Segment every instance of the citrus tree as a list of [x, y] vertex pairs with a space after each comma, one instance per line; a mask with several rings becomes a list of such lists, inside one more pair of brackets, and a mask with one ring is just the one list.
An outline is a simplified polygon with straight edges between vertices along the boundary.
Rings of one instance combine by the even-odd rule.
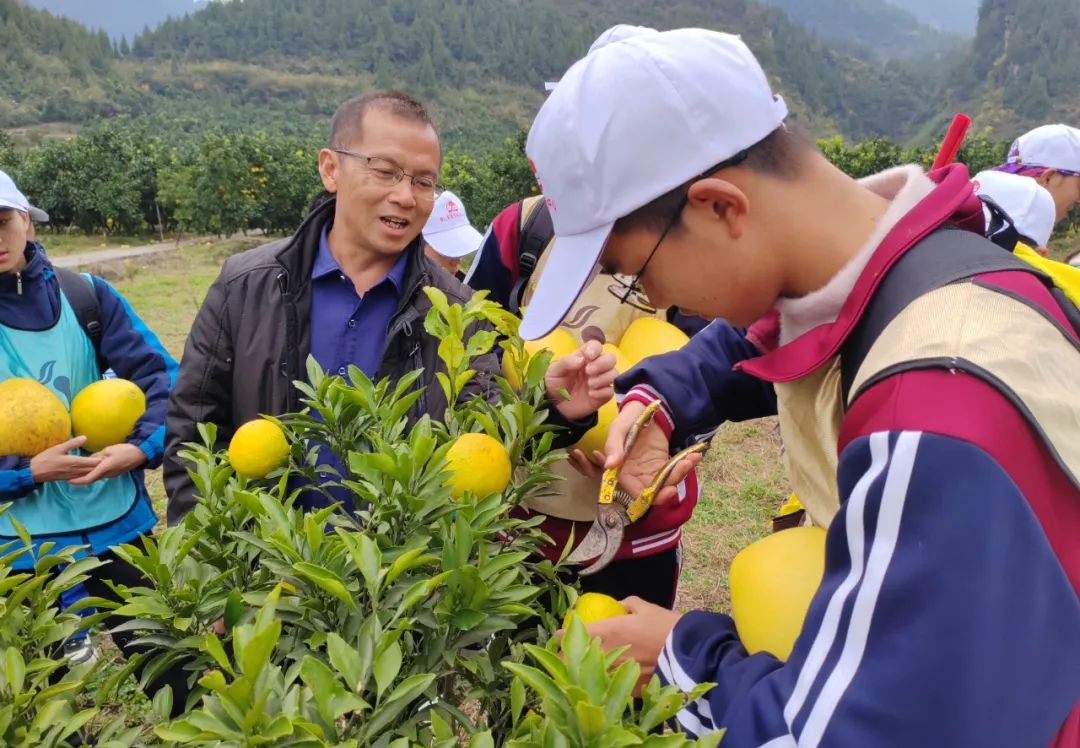
[[[502, 341], [515, 361], [524, 361], [515, 318], [479, 294], [463, 306], [449, 304], [439, 290], [426, 289], [432, 305], [424, 326], [441, 340], [439, 382], [450, 404], [443, 420], [409, 418], [419, 396], [417, 371], [398, 380], [373, 382], [355, 367], [345, 377], [327, 376], [310, 360], [307, 382], [300, 382], [304, 411], [275, 419], [290, 446], [286, 465], [258, 481], [239, 476], [224, 452], [214, 452], [214, 426], [202, 426], [203, 445], [190, 445], [185, 455], [201, 498], [184, 522], [140, 543], [116, 548], [117, 554], [142, 572], [146, 585], [125, 590], [116, 609], [149, 651], [117, 671], [98, 693], [103, 698], [138, 671], [146, 681], [171, 668], [184, 668], [194, 687], [180, 718], [168, 723], [172, 695], [165, 689], [156, 695], [154, 739], [167, 744], [203, 746], [293, 745], [316, 746], [511, 745], [532, 746], [684, 745], [690, 742], [658, 731], [693, 695], [651, 685], [636, 703], [632, 695], [638, 666], [604, 654], [579, 626], [558, 643], [550, 635], [577, 593], [558, 580], [556, 565], [542, 558], [538, 515], [524, 518], [509, 512], [529, 495], [552, 490], [555, 429], [548, 424], [543, 379], [550, 353], [519, 363], [520, 391], [498, 377], [495, 396], [461, 401], [459, 395], [477, 374], [470, 362]], [[498, 444], [512, 466], [507, 480], [478, 492], [448, 468], [455, 443], [479, 433]], [[349, 497], [307, 512], [296, 502], [304, 490]], [[318, 458], [323, 450], [332, 451], [341, 470]], [[469, 465], [468, 470], [487, 476], [486, 465]]]

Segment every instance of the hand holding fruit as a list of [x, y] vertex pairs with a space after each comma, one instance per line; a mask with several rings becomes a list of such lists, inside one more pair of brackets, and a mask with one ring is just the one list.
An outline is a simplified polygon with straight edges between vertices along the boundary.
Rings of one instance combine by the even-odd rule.
[[[661, 651], [671, 631], [681, 617], [680, 613], [649, 603], [637, 597], [629, 597], [619, 603], [609, 598], [610, 603], [602, 609], [594, 604], [602, 615], [589, 616], [587, 611], [578, 614], [586, 624], [590, 637], [600, 637], [605, 652], [624, 647], [630, 648], [620, 656], [619, 663], [629, 659], [635, 659], [640, 665], [641, 673], [635, 695], [647, 684], [654, 674]], [[613, 603], [621, 608], [621, 613], [609, 604]], [[598, 599], [608, 596], [592, 595]]]
[[85, 436], [79, 436], [48, 448], [33, 457], [30, 462], [31, 473], [35, 483], [41, 484], [54, 481], [72, 480], [84, 477], [97, 467], [101, 459], [100, 455], [85, 457], [68, 454], [83, 446], [86, 440]]
[[[594, 413], [614, 396], [614, 381], [618, 374], [615, 368], [615, 356], [604, 352], [602, 345], [596, 341], [589, 341], [574, 352], [552, 362], [545, 377], [546, 388], [561, 414], [569, 420], [578, 420]], [[568, 400], [561, 394], [563, 389], [570, 395]]]

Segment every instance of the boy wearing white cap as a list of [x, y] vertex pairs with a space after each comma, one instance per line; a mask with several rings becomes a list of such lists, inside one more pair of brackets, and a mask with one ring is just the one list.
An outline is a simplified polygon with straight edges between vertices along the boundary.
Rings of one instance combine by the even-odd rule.
[[[928, 175], [911, 165], [855, 182], [831, 165], [812, 145], [786, 129], [787, 109], [738, 37], [696, 28], [626, 37], [594, 51], [567, 71], [535, 119], [526, 148], [550, 206], [557, 240], [521, 326], [523, 337], [538, 337], [552, 329], [596, 271], [633, 275], [653, 303], [753, 326], [762, 354], [723, 326], [710, 325], [679, 351], [647, 360], [616, 384], [627, 393], [607, 443], [609, 468], [622, 462], [621, 487], [636, 496], [671, 449], [709, 435], [731, 410], [732, 368], [775, 384], [790, 481], [816, 524], [829, 526], [824, 576], [789, 658], [745, 650], [731, 617], [705, 612], [677, 613], [630, 598], [630, 614], [591, 625], [608, 649], [623, 647], [650, 674], [688, 690], [706, 681], [717, 686], [677, 714], [680, 727], [694, 735], [725, 728], [725, 746], [1075, 745], [1080, 732], [1080, 669], [1061, 664], [1080, 661], [1080, 441], [1075, 438], [1080, 402], [1069, 386], [1080, 363], [1080, 338], [1041, 274], [983, 238], [982, 208], [963, 165], [952, 165]], [[629, 424], [653, 400], [675, 426], [671, 438], [652, 425], [626, 457], [620, 446]]]
[[470, 223], [463, 202], [453, 193], [445, 190], [434, 203], [432, 212], [421, 233], [425, 243], [425, 254], [444, 268], [447, 272], [461, 280], [460, 265], [463, 258], [477, 252], [484, 238]]
[[1053, 124], [1038, 127], [1017, 138], [1011, 145], [1006, 164], [999, 166], [994, 170], [1030, 177], [1051, 193], [1056, 207], [1056, 220], [1061, 221], [1074, 208], [1080, 205], [1080, 129], [1062, 124]]
[[977, 195], [984, 202], [985, 236], [1011, 251], [1016, 243], [1020, 241], [1044, 255], [1054, 228], [1056, 208], [1052, 195], [1035, 180], [1018, 175], [995, 170], [988, 170], [977, 173], [972, 181]]

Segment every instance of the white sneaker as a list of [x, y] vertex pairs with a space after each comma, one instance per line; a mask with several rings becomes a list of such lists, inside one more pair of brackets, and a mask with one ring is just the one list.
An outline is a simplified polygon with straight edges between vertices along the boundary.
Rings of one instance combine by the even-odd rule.
[[64, 657], [71, 666], [81, 666], [93, 664], [97, 659], [97, 653], [89, 637], [85, 637], [80, 639], [69, 640], [64, 644], [63, 649]]

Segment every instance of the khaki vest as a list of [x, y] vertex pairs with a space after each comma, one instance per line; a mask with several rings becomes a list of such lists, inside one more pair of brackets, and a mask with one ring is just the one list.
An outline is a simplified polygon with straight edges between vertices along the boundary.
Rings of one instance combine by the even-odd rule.
[[[608, 289], [614, 282], [611, 277], [599, 275], [585, 288], [560, 325], [572, 334], [581, 343], [589, 339], [599, 339], [603, 342], [618, 343], [631, 322], [642, 317], [652, 316], [665, 319], [663, 310], [650, 314], [619, 301]], [[581, 475], [567, 459], [552, 466], [552, 470], [564, 479], [554, 487], [558, 491], [555, 495], [530, 498], [526, 503], [531, 509], [553, 517], [578, 521], [593, 521], [596, 516], [596, 505], [599, 494], [600, 480]], [[522, 304], [527, 305], [535, 290], [536, 284], [543, 270], [548, 254], [545, 248], [524, 290]], [[542, 197], [532, 197], [523, 201], [520, 228], [528, 218], [531, 210]]]
[[[1080, 400], [1075, 381], [1080, 369], [1080, 349], [1029, 305], [973, 283], [956, 283], [932, 291], [913, 301], [888, 325], [873, 344], [852, 382], [851, 395], [892, 365], [949, 357], [960, 359], [991, 375], [988, 381], [1023, 405], [1029, 421], [1035, 426], [1064, 472], [1080, 487]], [[839, 358], [835, 358], [799, 381], [775, 384], [788, 473], [794, 489], [814, 524], [826, 528], [839, 508], [837, 480], [839, 430], [843, 414]]]

